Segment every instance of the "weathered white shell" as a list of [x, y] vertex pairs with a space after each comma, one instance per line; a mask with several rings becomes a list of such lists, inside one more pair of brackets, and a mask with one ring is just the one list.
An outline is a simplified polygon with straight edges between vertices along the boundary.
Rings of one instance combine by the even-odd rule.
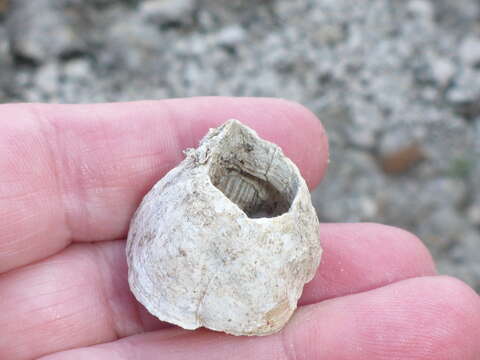
[[130, 288], [137, 299], [154, 315], [160, 319], [188, 329], [203, 327], [236, 335], [267, 335], [280, 330], [286, 323], [296, 308], [305, 283], [312, 279], [320, 262], [319, 223], [305, 182], [295, 165], [284, 155], [279, 147], [258, 137], [256, 133], [236, 120], [230, 120], [216, 129], [211, 129], [197, 148], [186, 150], [186, 159], [157, 183], [145, 197], [132, 220], [127, 243], [127, 254]]

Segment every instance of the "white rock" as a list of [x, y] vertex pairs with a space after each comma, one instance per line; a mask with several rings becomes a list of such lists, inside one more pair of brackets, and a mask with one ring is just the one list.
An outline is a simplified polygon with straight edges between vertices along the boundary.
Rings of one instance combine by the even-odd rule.
[[86, 78], [90, 75], [91, 71], [90, 65], [89, 65], [88, 61], [87, 61], [83, 59], [75, 59], [77, 60], [72, 60], [66, 63], [64, 67], [64, 71], [67, 76], [71, 78], [78, 79], [82, 79]]
[[73, 24], [75, 22], [82, 22], [80, 14], [72, 11], [65, 11], [65, 4], [61, 1], [37, 0], [33, 1], [29, 0], [17, 0], [9, 2], [9, 11], [6, 23], [10, 46], [13, 53], [35, 62], [42, 63], [66, 55], [77, 52], [81, 52], [85, 50], [85, 42], [83, 38], [83, 33], [76, 30]]
[[408, 8], [411, 12], [419, 15], [425, 18], [432, 19], [433, 19], [434, 15], [434, 10], [433, 6], [431, 2], [427, 0], [411, 0], [408, 4]]
[[221, 45], [232, 46], [242, 42], [246, 38], [245, 30], [241, 27], [237, 25], [233, 25], [224, 28], [218, 33], [216, 38], [217, 42]]
[[460, 47], [459, 53], [462, 60], [468, 65], [474, 65], [480, 62], [480, 38], [474, 37], [467, 37], [462, 43]]
[[151, 21], [161, 24], [171, 22], [190, 22], [190, 19], [196, 6], [196, 2], [193, 0], [148, 0], [141, 3], [140, 9], [140, 13]]
[[47, 94], [51, 94], [55, 93], [58, 87], [59, 77], [59, 71], [57, 63], [53, 62], [50, 62], [40, 67], [36, 74], [35, 78], [35, 82], [38, 87], [43, 92]]
[[203, 327], [236, 335], [267, 335], [278, 331], [284, 326], [295, 310], [304, 285], [313, 278], [320, 261], [319, 225], [307, 186], [295, 165], [284, 155], [278, 146], [260, 139], [256, 133], [236, 120], [230, 120], [219, 128], [210, 130], [197, 149], [186, 150], [186, 159], [157, 183], [145, 197], [132, 220], [127, 243], [127, 255], [130, 287], [136, 298], [156, 317], [187, 329]]
[[448, 84], [456, 73], [456, 68], [454, 64], [450, 60], [443, 58], [439, 58], [433, 61], [431, 65], [434, 78], [440, 86], [444, 86]]
[[478, 226], [479, 224], [480, 226], [480, 204], [472, 204], [467, 210], [467, 215], [470, 222]]

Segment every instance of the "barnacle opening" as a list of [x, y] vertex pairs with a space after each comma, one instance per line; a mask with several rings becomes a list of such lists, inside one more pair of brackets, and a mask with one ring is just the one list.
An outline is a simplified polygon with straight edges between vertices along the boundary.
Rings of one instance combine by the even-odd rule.
[[286, 161], [277, 147], [256, 137], [250, 130], [237, 121], [232, 120], [225, 125], [225, 135], [215, 148], [210, 161], [210, 169], [209, 173], [212, 184], [220, 190], [226, 197], [237, 205], [249, 218], [276, 217], [288, 212], [297, 192], [298, 184], [297, 175], [291, 164]]

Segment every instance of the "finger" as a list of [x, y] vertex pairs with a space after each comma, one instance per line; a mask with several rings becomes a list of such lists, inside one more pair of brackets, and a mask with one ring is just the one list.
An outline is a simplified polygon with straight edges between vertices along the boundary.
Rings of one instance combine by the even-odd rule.
[[257, 130], [261, 136], [280, 145], [299, 167], [311, 187], [317, 184], [325, 171], [328, 155], [326, 136], [317, 118], [302, 106], [282, 100], [237, 98], [195, 98], [172, 100], [95, 105], [0, 105], [0, 116], [3, 121], [0, 136], [0, 272], [38, 260], [54, 253], [65, 247], [71, 240], [90, 241], [121, 238], [125, 235], [130, 217], [143, 196], [155, 182], [183, 158], [182, 150], [196, 145], [210, 127], [215, 127], [229, 118], [235, 117]]
[[[152, 318], [133, 298], [127, 282], [127, 270], [123, 240], [90, 244], [74, 245], [57, 255], [33, 265], [0, 276], [0, 309], [0, 329], [9, 329], [0, 340], [0, 355], [5, 348], [11, 348], [17, 354], [33, 357], [64, 349], [110, 341], [144, 331], [161, 328], [166, 325]], [[333, 297], [362, 291], [410, 277], [433, 274], [434, 268], [430, 257], [421, 242], [412, 235], [399, 229], [376, 224], [321, 224], [324, 253], [322, 262], [314, 280], [305, 287], [300, 304], [307, 304]], [[140, 310], [143, 317], [137, 317]], [[9, 355], [15, 360], [14, 354]]]
[[135, 300], [128, 287], [124, 249], [125, 241], [113, 241], [94, 244], [74, 244], [60, 253], [40, 262], [0, 275], [0, 353], [0, 359], [29, 359], [60, 350], [110, 341], [125, 336], [163, 327], [163, 323], [151, 316]]
[[373, 360], [396, 359], [475, 360], [480, 352], [480, 299], [472, 290], [458, 280], [444, 277], [410, 279], [368, 292], [335, 299], [301, 308], [281, 333], [267, 337], [251, 338], [230, 336], [203, 330], [194, 332], [176, 329], [166, 330], [129, 337], [111, 343], [60, 353], [46, 357], [42, 360], [79, 359], [96, 360], [114, 358], [121, 353], [121, 358], [160, 359], [176, 360], [181, 359], [244, 359], [252, 358], [264, 360], [277, 359], [324, 359]]
[[433, 259], [424, 244], [414, 235], [402, 229], [379, 224], [367, 223], [350, 223], [346, 224], [321, 224], [321, 243], [323, 250], [321, 262], [314, 279], [305, 286], [304, 292], [300, 304], [308, 304], [331, 298], [365, 291], [379, 287], [401, 280], [413, 277], [435, 275], [436, 271]]

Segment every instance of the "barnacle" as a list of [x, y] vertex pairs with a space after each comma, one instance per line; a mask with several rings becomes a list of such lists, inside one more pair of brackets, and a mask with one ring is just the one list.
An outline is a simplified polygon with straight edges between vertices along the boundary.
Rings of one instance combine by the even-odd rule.
[[145, 197], [132, 219], [127, 242], [127, 256], [130, 288], [137, 299], [154, 315], [160, 319], [188, 329], [203, 327], [236, 335], [267, 335], [280, 330], [286, 323], [296, 308], [305, 283], [312, 279], [320, 262], [319, 223], [305, 182], [296, 166], [286, 157], [278, 146], [259, 138], [256, 133], [236, 120], [230, 120], [221, 126], [208, 132], [198, 148], [186, 150], [186, 159], [158, 182]]

